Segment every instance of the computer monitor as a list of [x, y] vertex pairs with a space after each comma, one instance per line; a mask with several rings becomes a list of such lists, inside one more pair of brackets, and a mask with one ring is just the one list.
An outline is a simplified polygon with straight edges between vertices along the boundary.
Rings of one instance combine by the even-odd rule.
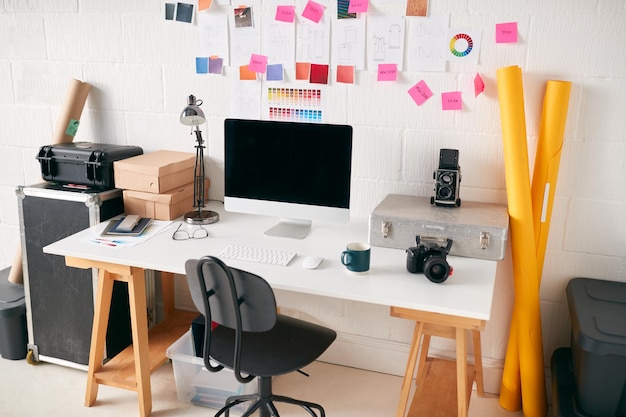
[[313, 220], [333, 222], [349, 222], [349, 209], [351, 182], [352, 150], [352, 126], [344, 125], [232, 119], [226, 119], [224, 127], [225, 149], [225, 193], [224, 202], [226, 211], [273, 216], [281, 218], [277, 225], [264, 233], [268, 235], [303, 239], [308, 234]]

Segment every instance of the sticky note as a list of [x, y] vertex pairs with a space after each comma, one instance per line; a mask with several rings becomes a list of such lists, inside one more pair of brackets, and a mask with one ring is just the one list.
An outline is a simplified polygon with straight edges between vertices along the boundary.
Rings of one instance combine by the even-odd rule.
[[281, 64], [270, 64], [272, 65], [267, 65], [266, 78], [267, 81], [282, 81], [283, 79], [283, 65]]
[[474, 79], [474, 87], [475, 97], [476, 97], [484, 91], [485, 85], [483, 80], [479, 73], [477, 73]]
[[329, 66], [325, 64], [311, 64], [310, 71], [310, 82], [320, 84], [328, 84], [328, 80]]
[[369, 1], [367, 0], [350, 0], [349, 3], [348, 12], [351, 13], [365, 13], [368, 11], [368, 7]]
[[311, 64], [309, 63], [300, 62], [296, 62], [296, 80], [309, 80], [310, 76], [310, 68]]
[[222, 74], [223, 66], [223, 58], [215, 57], [211, 57], [209, 58], [208, 69], [210, 74], [217, 74], [221, 75]]
[[268, 57], [263, 55], [251, 54], [251, 56], [248, 67], [249, 70], [259, 73], [265, 73], [267, 65]]
[[209, 9], [212, 3], [212, 0], [198, 0], [198, 10], [200, 11], [204, 10]]
[[324, 11], [324, 6], [312, 0], [309, 0], [302, 13], [302, 17], [306, 18], [318, 24], [323, 15]]
[[196, 73], [199, 74], [204, 74], [208, 73], [208, 57], [196, 57]]
[[496, 24], [496, 43], [517, 43], [518, 34], [517, 29], [517, 22], [510, 22], [506, 23], [500, 23]]
[[295, 19], [295, 6], [283, 5], [277, 5], [276, 11], [275, 20], [289, 23], [293, 23]]
[[396, 81], [397, 77], [397, 64], [393, 63], [394, 64], [378, 64], [378, 72], [377, 81]]
[[256, 80], [256, 72], [250, 70], [247, 64], [242, 66], [240, 66], [240, 80]]
[[353, 84], [354, 82], [354, 66], [338, 65], [337, 68], [336, 81], [340, 83], [344, 83]]
[[409, 89], [408, 92], [411, 97], [416, 103], [416, 104], [420, 106], [430, 98], [433, 94], [428, 86], [425, 81], [422, 80]]
[[455, 91], [453, 92], [447, 92], [441, 94], [442, 102], [442, 110], [462, 110], [462, 99], [460, 91]]

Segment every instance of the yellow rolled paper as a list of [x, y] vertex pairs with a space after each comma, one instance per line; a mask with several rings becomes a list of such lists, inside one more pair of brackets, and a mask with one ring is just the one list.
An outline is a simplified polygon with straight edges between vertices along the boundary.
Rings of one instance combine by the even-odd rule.
[[551, 80], [547, 82], [543, 105], [538, 144], [532, 180], [531, 190], [533, 205], [534, 228], [536, 243], [536, 249], [539, 283], [541, 281], [554, 198], [560, 162], [571, 87], [571, 82]]
[[[524, 415], [531, 417], [545, 417], [547, 413], [547, 404], [542, 346], [541, 321], [539, 299], [539, 288], [532, 205], [526, 136], [524, 105], [521, 68], [515, 66], [499, 68], [497, 74], [498, 93], [500, 108], [510, 229], [514, 278], [515, 304], [500, 397], [500, 405], [506, 409], [520, 403], [519, 392], [516, 387], [521, 387], [521, 401]], [[516, 350], [518, 355], [508, 353]]]

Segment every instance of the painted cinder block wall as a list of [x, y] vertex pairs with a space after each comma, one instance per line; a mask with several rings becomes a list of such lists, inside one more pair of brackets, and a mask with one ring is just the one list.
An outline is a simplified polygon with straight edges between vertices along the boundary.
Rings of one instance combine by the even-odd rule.
[[[327, 122], [351, 124], [354, 128], [353, 216], [365, 217], [389, 192], [429, 196], [438, 152], [441, 147], [459, 148], [463, 173], [462, 196], [465, 200], [506, 203], [506, 189], [495, 72], [500, 66], [519, 65], [524, 72], [524, 94], [531, 173], [546, 80], [557, 79], [573, 82], [560, 171], [541, 291], [542, 322], [546, 365], [554, 348], [569, 344], [569, 321], [564, 290], [568, 280], [578, 275], [626, 282], [626, 59], [625, 2], [618, 0], [532, 0], [521, 2], [486, 0], [430, 0], [429, 12], [450, 14], [450, 26], [482, 29], [480, 64], [449, 63], [447, 73], [401, 72], [397, 83], [378, 83], [374, 72], [358, 71], [354, 85], [330, 83], [328, 90]], [[146, 153], [160, 148], [193, 152], [193, 138], [177, 119], [189, 93], [203, 99], [208, 121], [203, 130], [208, 144], [208, 171], [212, 181], [210, 198], [223, 197], [222, 121], [229, 116], [231, 83], [239, 71], [228, 66], [222, 76], [195, 75], [194, 59], [197, 49], [197, 26], [164, 21], [163, 1], [0, 0], [0, 259], [0, 267], [11, 266], [20, 241], [15, 187], [41, 181], [35, 155], [40, 146], [50, 143], [70, 78], [84, 80], [92, 85], [76, 140], [143, 146]], [[364, 352], [398, 352], [380, 366], [401, 374], [413, 324], [389, 318], [387, 308], [281, 292], [278, 299], [286, 310], [336, 327], [342, 337], [339, 347], [360, 346]], [[482, 336], [488, 391], [497, 392], [506, 346], [513, 297], [510, 257], [499, 264], [492, 318]], [[519, 43], [495, 45], [495, 23], [518, 21]], [[417, 108], [405, 91], [424, 78], [436, 95], [424, 105]], [[463, 91], [463, 111], [441, 112], [437, 94], [455, 90]], [[402, 14], [404, 3], [371, 0], [370, 13]], [[486, 82], [485, 93], [475, 99], [470, 82], [478, 71]], [[182, 307], [190, 305], [182, 279], [178, 281], [177, 302]], [[432, 347], [442, 355], [451, 354], [448, 341], [436, 341]]]

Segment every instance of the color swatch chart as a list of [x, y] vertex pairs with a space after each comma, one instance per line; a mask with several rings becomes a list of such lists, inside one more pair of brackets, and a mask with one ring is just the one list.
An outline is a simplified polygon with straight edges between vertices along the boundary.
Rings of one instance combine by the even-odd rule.
[[322, 92], [320, 89], [280, 88], [267, 88], [268, 117], [270, 120], [312, 122], [322, 122]]

